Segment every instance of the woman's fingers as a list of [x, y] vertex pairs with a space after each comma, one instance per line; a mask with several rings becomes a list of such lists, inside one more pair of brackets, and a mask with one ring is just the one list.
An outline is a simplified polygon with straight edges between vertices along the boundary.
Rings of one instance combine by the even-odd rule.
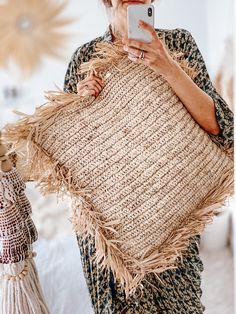
[[[142, 51], [138, 50], [140, 49], [130, 47], [125, 45], [123, 49], [130, 54], [131, 54], [131, 58], [132, 56], [138, 58], [142, 55], [141, 54]], [[142, 52], [145, 54], [145, 58], [147, 53], [146, 51], [145, 51]]]
[[89, 81], [85, 83], [92, 87], [97, 88], [99, 92], [102, 90], [103, 86], [101, 86], [101, 83], [100, 85], [97, 81], [93, 80], [95, 81]]
[[81, 88], [80, 88], [77, 93], [79, 94], [77, 95], [83, 96], [87, 96], [92, 95], [96, 97], [97, 97], [98, 93], [95, 89], [90, 87], [85, 86]]
[[88, 88], [88, 89], [93, 90], [95, 90], [97, 95], [100, 93], [101, 89], [98, 83], [92, 82], [94, 83], [90, 83], [90, 85], [84, 85], [89, 87]]
[[97, 97], [98, 94], [97, 93], [94, 89], [85, 89], [81, 90], [78, 94], [81, 96], [87, 96], [91, 95]]
[[77, 84], [77, 90], [78, 94], [82, 96], [91, 95], [97, 97], [101, 90], [102, 90], [104, 83], [102, 79], [94, 75], [90, 75], [90, 76], [81, 81]]
[[82, 90], [83, 89], [87, 89], [91, 90], [91, 89], [95, 90], [97, 94], [101, 91], [102, 88], [99, 83], [96, 82], [98, 81], [93, 80], [95, 81], [84, 81], [86, 80], [79, 82], [79, 84], [77, 86], [78, 91]]
[[100, 88], [102, 89], [103, 87], [102, 83], [97, 81], [97, 80], [90, 79], [88, 80], [84, 80], [80, 82], [82, 86], [83, 85], [89, 85], [90, 87], [90, 84], [94, 84]]
[[157, 40], [159, 40], [159, 38], [156, 32], [154, 27], [148, 23], [142, 20], [140, 20], [139, 23], [139, 27], [144, 29], [145, 30], [149, 32], [152, 38], [152, 39]]
[[102, 89], [103, 85], [103, 80], [100, 78], [94, 75], [92, 75], [88, 77], [83, 80], [83, 82], [96, 81], [101, 87]]
[[84, 87], [78, 90], [78, 95], [83, 96], [93, 95], [93, 96], [97, 97], [99, 93], [93, 88], [88, 88]]

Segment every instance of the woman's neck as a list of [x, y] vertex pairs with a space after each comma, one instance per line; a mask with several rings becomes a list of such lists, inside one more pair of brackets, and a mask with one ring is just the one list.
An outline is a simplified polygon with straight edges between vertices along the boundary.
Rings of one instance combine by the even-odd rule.
[[125, 36], [127, 31], [126, 28], [127, 28], [126, 25], [126, 21], [122, 22], [119, 21], [119, 25], [118, 22], [116, 25], [115, 23], [111, 24], [111, 28], [110, 28], [112, 36], [112, 40], [113, 42], [115, 41], [119, 41]]

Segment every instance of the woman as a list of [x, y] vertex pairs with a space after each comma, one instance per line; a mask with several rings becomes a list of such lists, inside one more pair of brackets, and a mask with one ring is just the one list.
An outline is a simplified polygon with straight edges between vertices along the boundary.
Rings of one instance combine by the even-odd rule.
[[[118, 39], [122, 39], [127, 56], [134, 62], [143, 63], [157, 73], [163, 75], [197, 123], [209, 134], [215, 143], [225, 149], [231, 148], [233, 141], [233, 114], [225, 102], [217, 93], [210, 79], [203, 59], [194, 39], [188, 31], [178, 28], [170, 30], [166, 29], [155, 29], [142, 21], [140, 26], [151, 34], [152, 42], [148, 45], [135, 40], [128, 40], [127, 36], [126, 21], [127, 6], [131, 4], [151, 4], [151, 0], [128, 1], [122, 0], [103, 0], [104, 4], [108, 9], [112, 21], [105, 34], [79, 47], [73, 55], [68, 67], [65, 77], [64, 90], [81, 96], [90, 95], [97, 97], [103, 87], [102, 79], [93, 75], [87, 77], [77, 74], [81, 63], [87, 61], [92, 57], [96, 43], [105, 41], [114, 42]], [[111, 272], [98, 270], [93, 258], [95, 251], [94, 239], [89, 234], [84, 241], [77, 235], [78, 244], [80, 249], [83, 269], [90, 294], [94, 312], [98, 314], [123, 313], [134, 314], [176, 313], [180, 314], [189, 313], [199, 314], [204, 312], [204, 306], [201, 302], [201, 273], [203, 269], [203, 265], [199, 255], [198, 247], [200, 236], [192, 237], [187, 253], [183, 256], [183, 263], [178, 262], [179, 268], [172, 270], [168, 270], [160, 274], [161, 281], [156, 278], [154, 274], [149, 274], [143, 282], [143, 296], [136, 295], [126, 300], [124, 291]], [[191, 63], [197, 62], [202, 71], [192, 80], [172, 58], [165, 47], [166, 45], [171, 51], [184, 52], [186, 59]], [[161, 42], [159, 36], [164, 34], [165, 45]]]

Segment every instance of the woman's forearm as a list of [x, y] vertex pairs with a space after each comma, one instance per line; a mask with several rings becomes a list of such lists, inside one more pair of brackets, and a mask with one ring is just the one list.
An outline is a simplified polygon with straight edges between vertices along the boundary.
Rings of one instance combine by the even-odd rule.
[[[208, 133], [216, 135], [220, 134], [220, 128], [217, 121], [214, 101], [210, 96], [199, 87], [193, 81], [180, 66], [171, 56], [154, 28], [149, 24], [141, 20], [139, 26], [149, 33], [152, 39], [151, 43], [146, 43], [125, 37], [123, 38], [124, 50], [133, 56], [128, 58], [137, 63], [141, 63], [149, 67], [157, 73], [163, 75], [167, 80], [175, 92], [197, 123]], [[141, 53], [144, 53], [144, 57], [140, 59]]]
[[194, 83], [193, 81], [185, 72], [179, 65], [177, 62], [173, 61], [168, 70], [164, 75], [165, 78], [169, 83], [179, 98], [185, 106], [189, 112], [195, 120], [203, 129], [209, 133], [216, 135], [220, 134], [220, 128], [217, 121], [215, 111], [215, 106], [212, 98]]

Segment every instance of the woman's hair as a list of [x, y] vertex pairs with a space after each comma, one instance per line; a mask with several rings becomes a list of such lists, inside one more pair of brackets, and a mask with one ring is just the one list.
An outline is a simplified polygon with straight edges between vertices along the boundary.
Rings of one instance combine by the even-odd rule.
[[[107, 7], [111, 7], [112, 5], [111, 0], [102, 0], [103, 4]], [[156, 0], [151, 0], [151, 2], [154, 2]]]

